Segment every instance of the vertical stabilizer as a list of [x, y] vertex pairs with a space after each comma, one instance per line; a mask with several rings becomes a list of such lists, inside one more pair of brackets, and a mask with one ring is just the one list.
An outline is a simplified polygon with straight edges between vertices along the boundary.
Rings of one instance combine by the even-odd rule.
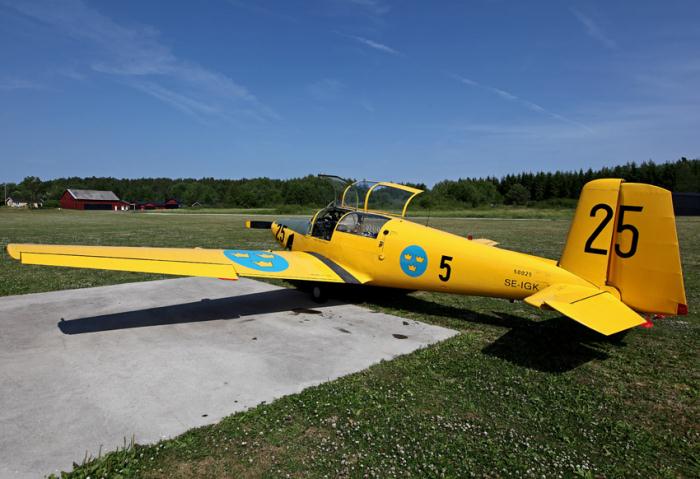
[[587, 183], [582, 190], [574, 217], [559, 265], [565, 269], [587, 280], [599, 287], [606, 286], [609, 261], [611, 252], [610, 247], [614, 232], [614, 221], [617, 210], [620, 187], [622, 183], [622, 179], [599, 179]]

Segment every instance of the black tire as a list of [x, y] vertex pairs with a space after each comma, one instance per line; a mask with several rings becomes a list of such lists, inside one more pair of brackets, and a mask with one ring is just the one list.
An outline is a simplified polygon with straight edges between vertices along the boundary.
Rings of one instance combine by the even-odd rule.
[[327, 292], [325, 287], [319, 284], [314, 284], [310, 290], [311, 297], [314, 302], [319, 303], [324, 303], [328, 300]]

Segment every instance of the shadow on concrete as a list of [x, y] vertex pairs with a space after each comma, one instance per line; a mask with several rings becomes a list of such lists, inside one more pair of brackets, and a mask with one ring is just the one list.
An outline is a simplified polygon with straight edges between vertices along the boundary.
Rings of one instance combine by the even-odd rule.
[[[344, 288], [332, 290], [332, 300], [326, 305], [363, 302], [369, 301], [375, 305], [400, 309], [426, 315], [502, 328], [508, 330], [495, 341], [482, 349], [484, 354], [500, 358], [521, 366], [545, 372], [562, 373], [578, 367], [592, 360], [606, 360], [609, 356], [605, 350], [611, 346], [623, 346], [624, 333], [608, 338], [567, 318], [561, 317], [538, 321], [501, 312], [486, 314], [452, 306], [439, 304], [409, 295], [405, 291], [374, 288]], [[294, 311], [300, 314], [318, 314], [317, 305], [307, 295], [293, 289], [281, 289], [212, 300], [206, 299], [190, 303], [69, 320], [62, 320], [57, 324], [62, 333], [69, 335], [174, 324], [236, 319], [244, 316], [289, 311]]]
[[574, 369], [592, 360], [606, 360], [609, 356], [607, 348], [624, 346], [625, 332], [609, 337], [600, 334], [564, 316], [543, 320], [534, 320], [506, 313], [492, 311], [490, 315], [447, 305], [438, 304], [415, 297], [406, 295], [402, 297], [373, 298], [372, 303], [386, 307], [395, 307], [417, 313], [506, 329], [505, 333], [493, 342], [482, 349], [483, 354], [500, 358], [523, 367], [544, 372], [561, 373]]
[[251, 315], [290, 311], [295, 311], [301, 314], [315, 314], [317, 305], [305, 295], [292, 289], [281, 289], [212, 300], [206, 299], [196, 302], [82, 318], [59, 321], [57, 325], [61, 332], [68, 335], [109, 331], [114, 330], [219, 320], [230, 320]]

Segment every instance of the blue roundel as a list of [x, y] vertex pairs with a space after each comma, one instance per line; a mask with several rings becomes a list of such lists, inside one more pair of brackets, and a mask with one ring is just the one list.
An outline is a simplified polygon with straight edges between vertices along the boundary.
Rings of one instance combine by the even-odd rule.
[[427, 255], [424, 249], [417, 245], [412, 245], [405, 248], [402, 252], [400, 258], [400, 266], [404, 273], [412, 277], [419, 277], [426, 271], [428, 263]]
[[242, 266], [256, 270], [266, 272], [278, 272], [286, 270], [290, 264], [282, 257], [276, 254], [267, 251], [245, 250], [225, 250], [224, 255], [234, 262]]

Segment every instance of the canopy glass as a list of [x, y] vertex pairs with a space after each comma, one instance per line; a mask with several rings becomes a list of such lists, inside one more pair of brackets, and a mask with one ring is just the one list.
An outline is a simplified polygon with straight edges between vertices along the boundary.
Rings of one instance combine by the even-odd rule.
[[422, 190], [398, 184], [387, 182], [373, 182], [364, 180], [350, 184], [343, 193], [340, 206], [353, 209], [367, 211], [376, 211], [405, 216], [408, 205], [413, 198], [422, 192]]

